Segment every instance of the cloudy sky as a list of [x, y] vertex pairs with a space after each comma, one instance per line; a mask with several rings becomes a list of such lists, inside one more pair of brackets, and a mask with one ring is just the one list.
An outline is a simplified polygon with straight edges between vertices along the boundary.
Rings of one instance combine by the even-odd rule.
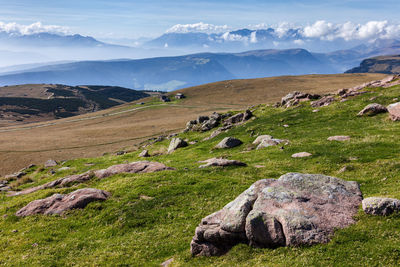
[[[317, 36], [323, 34], [328, 35], [334, 32], [343, 31], [346, 22], [350, 22], [354, 25], [367, 25], [371, 21], [386, 21], [385, 28], [394, 25], [389, 31], [397, 31], [400, 24], [400, 18], [398, 12], [400, 5], [400, 0], [338, 0], [332, 1], [310, 0], [297, 1], [291, 0], [219, 0], [148, 0], [144, 1], [130, 0], [23, 0], [0, 0], [0, 28], [17, 28], [21, 25], [32, 25], [21, 30], [29, 32], [40, 30], [76, 33], [93, 36], [99, 38], [136, 38], [144, 36], [149, 37], [158, 36], [177, 24], [187, 25], [202, 22], [207, 24], [215, 25], [216, 29], [233, 29], [262, 24], [279, 26], [284, 22], [305, 27], [317, 25], [313, 28], [309, 28], [308, 34]], [[367, 34], [371, 30], [368, 26], [362, 34]], [[373, 30], [381, 26], [372, 25]], [[316, 25], [316, 21], [326, 21], [321, 23]]]

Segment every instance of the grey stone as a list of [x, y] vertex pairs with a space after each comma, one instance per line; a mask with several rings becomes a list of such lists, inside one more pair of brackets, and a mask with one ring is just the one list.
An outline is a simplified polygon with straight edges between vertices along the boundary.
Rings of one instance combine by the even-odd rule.
[[388, 112], [388, 109], [384, 106], [380, 104], [374, 103], [368, 105], [357, 114], [359, 116], [365, 116], [363, 115], [372, 116], [380, 113], [384, 113]]
[[300, 153], [296, 153], [291, 156], [293, 158], [299, 158], [308, 157], [312, 156], [312, 154], [307, 152], [298, 152]]
[[58, 164], [55, 160], [49, 159], [49, 160], [45, 162], [44, 167], [48, 168], [49, 167], [54, 167], [58, 165]]
[[362, 202], [362, 207], [365, 213], [375, 215], [379, 215], [384, 216], [389, 215], [395, 212], [399, 212], [400, 210], [400, 200], [392, 198], [370, 197], [365, 199]]
[[400, 102], [398, 102], [396, 103], [391, 104], [387, 107], [388, 113], [389, 111], [390, 119], [393, 121], [400, 121]]
[[331, 136], [326, 139], [329, 141], [340, 141], [338, 142], [345, 141], [349, 141], [351, 138], [348, 136]]
[[170, 143], [170, 144], [168, 148], [168, 153], [172, 153], [173, 152], [179, 148], [185, 147], [188, 146], [187, 142], [185, 141], [180, 138], [173, 138]]
[[242, 144], [242, 141], [236, 138], [232, 137], [225, 137], [221, 142], [216, 145], [216, 148], [221, 148], [219, 149], [228, 148], [232, 148], [238, 146]]
[[234, 160], [230, 160], [221, 158], [213, 158], [203, 161], [198, 161], [201, 163], [207, 163], [198, 167], [201, 168], [203, 168], [213, 166], [218, 166], [222, 167], [229, 166], [246, 166], [246, 164], [242, 162]]
[[144, 150], [137, 156], [142, 157], [150, 157], [150, 154], [149, 156], [148, 150]]

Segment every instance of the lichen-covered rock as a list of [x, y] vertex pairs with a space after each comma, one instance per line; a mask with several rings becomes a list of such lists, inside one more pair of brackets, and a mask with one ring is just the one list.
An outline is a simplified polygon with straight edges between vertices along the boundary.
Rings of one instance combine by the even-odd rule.
[[365, 199], [362, 202], [362, 207], [365, 213], [375, 215], [379, 215], [384, 216], [389, 215], [395, 212], [399, 212], [400, 210], [400, 200], [392, 198], [370, 197]]
[[148, 150], [144, 150], [137, 156], [142, 157], [150, 157]]
[[240, 123], [244, 122], [250, 119], [253, 115], [251, 111], [249, 110], [244, 111], [246, 112], [240, 113], [239, 113], [228, 118], [224, 121], [224, 125], [228, 125]]
[[173, 138], [170, 143], [170, 144], [168, 148], [168, 153], [172, 153], [173, 152], [179, 148], [185, 147], [188, 146], [187, 142], [185, 141], [180, 138]]
[[252, 246], [266, 248], [272, 248], [282, 246], [290, 246], [309, 245], [328, 242], [336, 229], [348, 226], [354, 222], [353, 217], [357, 212], [362, 199], [362, 195], [357, 183], [318, 174], [289, 173], [277, 179], [266, 179], [258, 181], [222, 209], [204, 218], [196, 229], [191, 244], [191, 255], [214, 256], [224, 254], [233, 246], [239, 243], [246, 243]]
[[259, 149], [267, 147], [274, 146], [281, 144], [287, 144], [290, 142], [287, 140], [279, 139], [275, 139], [274, 138], [270, 139], [263, 139], [261, 143], [260, 142], [256, 149], [258, 150]]
[[388, 113], [389, 111], [390, 119], [393, 121], [400, 121], [400, 102], [398, 102], [396, 103], [391, 104], [387, 107]]
[[225, 137], [221, 142], [216, 145], [216, 148], [221, 148], [219, 149], [228, 148], [232, 148], [238, 146], [242, 144], [242, 141], [236, 138], [232, 137]]
[[221, 158], [213, 158], [203, 161], [199, 161], [199, 163], [207, 163], [198, 167], [201, 168], [203, 168], [213, 166], [218, 166], [222, 167], [229, 166], [246, 166], [246, 164], [242, 162], [234, 160], [230, 160]]
[[304, 93], [296, 91], [288, 94], [281, 99], [280, 106], [283, 106], [287, 108], [293, 106], [298, 105], [300, 102], [318, 99], [322, 96], [315, 94]]
[[374, 103], [368, 105], [357, 114], [359, 116], [365, 116], [363, 115], [372, 116], [380, 113], [384, 113], [388, 112], [387, 108], [380, 104]]
[[254, 145], [257, 145], [261, 143], [265, 140], [270, 140], [274, 138], [270, 135], [261, 135], [257, 137], [253, 142]]
[[338, 142], [345, 141], [349, 141], [351, 138], [348, 136], [331, 136], [326, 139], [329, 141], [340, 141]]
[[90, 188], [86, 188], [84, 189], [80, 189], [66, 195], [59, 194], [55, 194], [47, 198], [33, 201], [23, 208], [16, 212], [16, 216], [20, 216], [20, 217], [38, 214], [50, 215], [51, 214], [60, 214], [68, 210], [79, 208], [84, 208], [90, 203], [94, 201], [103, 201], [107, 199], [111, 194], [102, 190]]

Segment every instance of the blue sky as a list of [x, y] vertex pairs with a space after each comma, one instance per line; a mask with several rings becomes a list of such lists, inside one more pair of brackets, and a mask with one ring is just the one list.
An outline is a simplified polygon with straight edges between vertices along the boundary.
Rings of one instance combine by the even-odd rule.
[[262, 23], [271, 24], [286, 22], [305, 25], [313, 23], [318, 20], [324, 20], [335, 23], [342, 23], [348, 21], [356, 23], [362, 23], [373, 20], [386, 20], [396, 23], [400, 22], [398, 12], [400, 5], [400, 0], [360, 0], [318, 1], [314, 0], [292, 1], [228, 0], [213, 1], [203, 0], [148, 0], [142, 1], [130, 0], [43, 0], [0, 0], [0, 21], [8, 23], [15, 22], [22, 24], [29, 24], [40, 21], [44, 24], [67, 26], [71, 31], [100, 38], [137, 38], [143, 36], [158, 36], [175, 24], [184, 24], [202, 22], [218, 25], [227, 25], [236, 28]]

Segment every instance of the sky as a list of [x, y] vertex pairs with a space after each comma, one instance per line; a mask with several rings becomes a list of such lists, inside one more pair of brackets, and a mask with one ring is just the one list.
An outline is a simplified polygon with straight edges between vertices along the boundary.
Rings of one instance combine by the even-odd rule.
[[217, 25], [226, 25], [231, 28], [242, 28], [247, 26], [260, 24], [275, 25], [284, 22], [306, 26], [321, 20], [333, 23], [344, 23], [348, 21], [355, 23], [364, 23], [375, 20], [380, 21], [386, 20], [392, 23], [400, 23], [398, 12], [400, 5], [400, 0], [340, 0], [336, 1], [312, 0], [297, 1], [291, 0], [274, 1], [270, 0], [222, 0], [218, 1], [202, 0], [107, 0], [0, 0], [0, 22], [7, 23], [16, 23], [24, 25], [40, 22], [44, 25], [56, 25], [64, 27], [70, 32], [93, 36], [97, 38], [126, 38], [155, 37], [160, 35], [176, 24], [189, 24], [201, 22]]

